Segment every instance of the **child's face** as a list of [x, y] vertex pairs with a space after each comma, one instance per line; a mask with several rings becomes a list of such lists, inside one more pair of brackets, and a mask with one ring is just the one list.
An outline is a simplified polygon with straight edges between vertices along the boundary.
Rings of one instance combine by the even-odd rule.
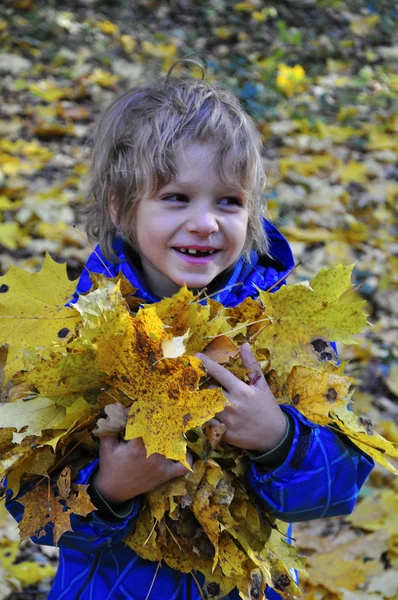
[[[141, 199], [138, 204], [135, 222], [135, 232], [145, 277], [153, 293], [159, 296], [171, 296], [185, 283], [188, 288], [200, 289], [209, 285], [216, 276], [235, 263], [241, 254], [245, 243], [248, 221], [248, 210], [244, 204], [239, 190], [223, 182], [215, 171], [215, 147], [209, 144], [195, 142], [182, 146], [176, 153], [177, 176], [151, 197]], [[225, 168], [225, 176], [227, 181], [231, 172], [230, 168]], [[192, 250], [203, 251], [195, 254]]]

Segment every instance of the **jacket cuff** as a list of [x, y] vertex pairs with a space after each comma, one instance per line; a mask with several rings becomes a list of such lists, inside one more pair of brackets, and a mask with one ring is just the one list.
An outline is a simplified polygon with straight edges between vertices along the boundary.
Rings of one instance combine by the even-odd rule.
[[95, 481], [98, 470], [96, 470], [93, 475], [88, 489], [88, 493], [94, 505], [97, 507], [99, 515], [103, 518], [110, 518], [125, 519], [132, 514], [135, 508], [135, 499], [131, 499], [118, 505], [107, 501], [97, 489]]
[[276, 480], [280, 478], [284, 481], [296, 476], [307, 458], [309, 449], [315, 436], [319, 435], [319, 426], [311, 422], [292, 406], [288, 405], [281, 405], [281, 409], [292, 419], [293, 425], [293, 438], [286, 458], [283, 463], [276, 467], [271, 468], [267, 465], [258, 464], [251, 461], [252, 472], [257, 480], [264, 482], [269, 479]]
[[287, 426], [285, 434], [280, 443], [273, 449], [263, 454], [260, 454], [256, 452], [249, 452], [249, 457], [252, 461], [254, 463], [258, 465], [262, 465], [272, 469], [279, 467], [286, 459], [289, 453], [295, 434], [295, 429], [294, 422], [291, 416], [284, 412], [284, 415], [286, 419]]

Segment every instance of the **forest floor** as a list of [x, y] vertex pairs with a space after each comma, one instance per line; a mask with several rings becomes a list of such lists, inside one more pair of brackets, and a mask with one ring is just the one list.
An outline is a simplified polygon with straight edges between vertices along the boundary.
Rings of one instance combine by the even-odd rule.
[[[46, 250], [57, 260], [67, 262], [70, 278], [77, 278], [90, 251], [79, 210], [84, 197], [92, 126], [104, 106], [121, 92], [151, 77], [164, 76], [174, 61], [184, 57], [202, 57], [207, 63], [206, 80], [222, 82], [236, 93], [257, 124], [265, 142], [264, 159], [268, 175], [267, 194], [269, 216], [290, 241], [297, 261], [304, 261], [291, 277], [292, 282], [309, 280], [324, 266], [355, 263], [354, 282], [360, 286], [351, 299], [364, 298], [371, 325], [355, 344], [339, 347], [341, 360], [348, 360], [347, 373], [355, 378], [355, 412], [373, 420], [378, 432], [398, 444], [398, 249], [397, 230], [398, 180], [398, 7], [388, 0], [369, 1], [311, 0], [277, 2], [216, 0], [205, 2], [141, 0], [134, 2], [87, 0], [58, 2], [53, 1], [13, 0], [0, 7], [0, 91], [0, 275], [6, 272], [10, 263], [32, 270], [40, 268]], [[294, 527], [297, 544], [308, 557], [309, 580], [303, 584], [307, 600], [397, 600], [398, 530], [397, 481], [391, 473], [377, 466], [361, 491], [359, 505], [352, 516], [310, 522]], [[0, 511], [0, 600], [41, 600], [46, 598], [58, 550], [25, 543], [19, 548], [15, 525]], [[176, 67], [175, 72], [185, 73], [185, 67]]]

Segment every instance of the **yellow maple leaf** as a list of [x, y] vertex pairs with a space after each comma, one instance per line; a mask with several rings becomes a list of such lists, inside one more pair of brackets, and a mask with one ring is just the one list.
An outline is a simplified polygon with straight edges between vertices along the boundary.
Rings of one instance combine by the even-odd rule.
[[[24, 451], [21, 446], [17, 447], [13, 444], [13, 433], [15, 430], [15, 428], [3, 428], [3, 426], [0, 430], [0, 480], [6, 476], [8, 468], [14, 464], [18, 460], [18, 456]], [[15, 447], [15, 451], [10, 458], [8, 455], [10, 449], [14, 450]]]
[[9, 403], [0, 406], [0, 420], [2, 427], [15, 427], [19, 431], [24, 428], [23, 433], [14, 434], [14, 443], [20, 443], [25, 437], [34, 435], [39, 436], [43, 429], [54, 429], [63, 420], [66, 411], [63, 406], [57, 406], [51, 399], [39, 397], [26, 401], [21, 401]]
[[127, 304], [121, 291], [122, 279], [115, 280], [97, 276], [94, 279], [98, 288], [85, 295], [80, 295], [74, 306], [76, 310], [80, 313], [84, 329], [82, 333], [81, 340], [77, 340], [73, 346], [76, 350], [94, 343], [94, 348], [96, 348], [95, 342], [97, 337], [107, 339], [124, 332], [130, 317]]
[[367, 167], [363, 164], [355, 161], [351, 159], [349, 163], [345, 164], [341, 162], [336, 171], [339, 179], [343, 183], [355, 182], [362, 183], [367, 183]]
[[[281, 532], [272, 530], [271, 523], [264, 523], [260, 518], [257, 510], [254, 505], [248, 503], [245, 520], [238, 525], [227, 531], [234, 538], [260, 571], [266, 583], [271, 587], [275, 587], [284, 593], [295, 595], [300, 595], [300, 591], [292, 578], [289, 568], [285, 565], [281, 556], [289, 557], [290, 564], [295, 553], [294, 547], [290, 550], [284, 547], [276, 553], [279, 544], [274, 539], [272, 545], [268, 548], [268, 542], [271, 538], [273, 533], [280, 538], [280, 544], [283, 540]], [[303, 572], [302, 561], [297, 556], [293, 566]], [[283, 531], [283, 524], [278, 522], [278, 527], [281, 526]]]
[[256, 349], [266, 348], [270, 351], [272, 368], [284, 379], [295, 365], [318, 369], [322, 367], [315, 349], [317, 340], [323, 337], [327, 339], [347, 343], [355, 343], [353, 335], [362, 331], [367, 322], [365, 315], [362, 311], [363, 301], [354, 303], [345, 303], [343, 295], [353, 289], [350, 280], [353, 266], [345, 267], [340, 265], [329, 269], [322, 269], [310, 284], [285, 286], [273, 294], [259, 290], [260, 299], [264, 307], [264, 317], [267, 317], [269, 322], [254, 340], [253, 345]]
[[283, 388], [283, 396], [306, 417], [316, 423], [322, 425], [327, 425], [330, 421], [329, 412], [340, 405], [346, 405], [351, 396], [349, 390], [353, 380], [349, 377], [338, 374], [338, 372], [332, 372], [324, 371], [320, 372], [304, 367], [296, 366], [291, 371]]
[[217, 566], [219, 554], [218, 539], [222, 530], [227, 530], [236, 525], [237, 525], [229, 510], [234, 494], [234, 490], [227, 478], [226, 474], [215, 461], [209, 460], [207, 464], [205, 475], [202, 479], [192, 505], [192, 511], [195, 516], [213, 545], [215, 551], [212, 570]]
[[189, 336], [186, 346], [186, 354], [194, 354], [203, 350], [207, 344], [210, 338], [231, 329], [226, 320], [226, 311], [222, 306], [211, 300], [205, 305], [199, 304], [198, 299], [184, 286], [173, 297], [163, 299], [155, 305], [157, 314], [164, 324], [169, 327], [168, 331], [174, 336], [181, 336], [187, 333], [189, 328]]
[[172, 512], [174, 505], [174, 498], [184, 496], [186, 492], [187, 481], [183, 476], [174, 480], [165, 483], [159, 486], [154, 490], [147, 494], [147, 502], [153, 516], [158, 522], [162, 519], [167, 511]]
[[1, 244], [10, 250], [14, 250], [19, 247], [23, 247], [29, 243], [30, 238], [19, 224], [15, 221], [10, 221], [12, 222], [0, 223], [0, 234]]
[[75, 283], [70, 281], [67, 277], [65, 264], [57, 264], [47, 253], [41, 271], [33, 274], [17, 267], [11, 266], [7, 274], [0, 278], [0, 344], [8, 344], [8, 355], [5, 369], [6, 381], [16, 372], [23, 369], [24, 348], [39, 348], [43, 346], [51, 346], [51, 342], [64, 339], [80, 320], [79, 316], [74, 309], [63, 307], [70, 298], [75, 288]]
[[[183, 573], [189, 573], [193, 571], [200, 571], [206, 577], [205, 590], [211, 590], [215, 583], [219, 587], [218, 597], [225, 597], [235, 586], [234, 580], [224, 575], [219, 566], [212, 572], [211, 561], [198, 555], [198, 549], [194, 540], [180, 538], [176, 544], [176, 538], [172, 536], [170, 528], [166, 528], [164, 521], [159, 524], [153, 516], [148, 506], [140, 514], [135, 531], [122, 541], [127, 544], [141, 557], [153, 561], [158, 561], [162, 560], [172, 568]], [[166, 537], [159, 532], [165, 529], [169, 535]]]
[[250, 562], [247, 556], [231, 537], [225, 532], [221, 532], [218, 542], [219, 554], [219, 564], [223, 572], [226, 576], [234, 579], [239, 578], [244, 578], [247, 572], [247, 563]]
[[[37, 389], [42, 396], [49, 397], [58, 404], [68, 405], [73, 403], [77, 396], [87, 391], [99, 390], [105, 382], [105, 375], [95, 363], [95, 355], [87, 348], [87, 352], [69, 352], [65, 355], [52, 353], [51, 360], [44, 360], [36, 356], [28, 361], [30, 370], [24, 374], [24, 381]], [[72, 343], [67, 347], [74, 350], [77, 346]]]
[[122, 311], [113, 323], [118, 335], [96, 341], [97, 349], [96, 362], [100, 369], [108, 375], [108, 381], [112, 386], [121, 391], [133, 402], [129, 414], [125, 437], [127, 439], [142, 437], [148, 455], [157, 452], [188, 465], [185, 458], [186, 446], [185, 432], [194, 427], [204, 423], [225, 407], [226, 400], [219, 389], [197, 391], [200, 378], [203, 374], [200, 360], [193, 356], [183, 356], [173, 359], [164, 359], [162, 344], [169, 336], [163, 329], [162, 322], [157, 315], [156, 307], [152, 306], [140, 310], [135, 318]]
[[133, 551], [143, 558], [152, 561], [158, 561], [162, 559], [162, 549], [157, 545], [156, 541], [157, 536], [155, 531], [156, 521], [149, 507], [147, 505], [141, 512], [138, 519], [136, 527], [133, 533], [124, 538], [124, 543], [131, 547]]
[[6, 579], [13, 579], [18, 581], [25, 586], [36, 584], [48, 577], [55, 577], [56, 569], [53, 565], [24, 560], [16, 563], [16, 561], [20, 545], [18, 541], [10, 542], [7, 539], [4, 544], [4, 539], [0, 539], [0, 565], [4, 570], [4, 575]]
[[107, 88], [111, 88], [116, 85], [120, 79], [120, 76], [109, 72], [99, 68], [95, 68], [89, 76], [88, 80], [92, 83], [98, 84], [100, 87]]
[[44, 100], [49, 103], [58, 101], [62, 98], [69, 98], [73, 93], [72, 88], [60, 88], [55, 81], [47, 80], [42, 80], [37, 82], [29, 84], [28, 88], [30, 92]]
[[32, 452], [32, 442], [37, 439], [28, 437], [23, 440], [20, 444], [16, 445], [12, 442], [5, 448], [0, 460], [0, 475], [7, 475], [7, 489], [12, 490], [14, 498], [19, 493], [21, 479], [27, 475], [39, 475], [46, 476], [49, 469], [53, 466], [56, 461], [56, 456], [50, 448], [38, 448]]
[[308, 568], [311, 576], [310, 584], [317, 585], [321, 584], [327, 590], [336, 594], [335, 598], [340, 598], [342, 589], [355, 590], [366, 581], [366, 576], [374, 568], [371, 561], [367, 563], [360, 559], [348, 560], [342, 558], [342, 550], [340, 546], [337, 546], [334, 551], [313, 556], [310, 560]]
[[[154, 453], [159, 453], [169, 458], [182, 462], [186, 467], [191, 468], [186, 461], [186, 448], [187, 442], [184, 433], [190, 429], [206, 422], [225, 407], [226, 401], [220, 390], [206, 390], [195, 392], [177, 390], [178, 396], [173, 399], [173, 390], [167, 389], [168, 381], [164, 380], [165, 391], [155, 390], [142, 399], [138, 399], [132, 406], [130, 410], [128, 423], [126, 429], [125, 440], [142, 437], [148, 456]], [[183, 371], [180, 371], [180, 379], [176, 373], [172, 380], [176, 390], [179, 383], [183, 383], [185, 378]]]
[[381, 490], [373, 497], [367, 497], [362, 499], [352, 515], [345, 517], [353, 526], [370, 531], [387, 531], [390, 536], [398, 536], [398, 497], [396, 491], [390, 489]]
[[173, 42], [163, 43], [159, 43], [155, 44], [148, 40], [143, 40], [141, 46], [143, 53], [150, 56], [158, 58], [174, 58], [177, 53], [177, 46]]
[[359, 417], [349, 410], [346, 406], [341, 405], [332, 410], [330, 414], [332, 421], [335, 422], [339, 430], [347, 436], [352, 442], [382, 465], [393, 473], [398, 475], [398, 470], [386, 459], [386, 455], [394, 458], [398, 457], [398, 448], [392, 443], [384, 438], [376, 432], [374, 430], [371, 420], [364, 417]]

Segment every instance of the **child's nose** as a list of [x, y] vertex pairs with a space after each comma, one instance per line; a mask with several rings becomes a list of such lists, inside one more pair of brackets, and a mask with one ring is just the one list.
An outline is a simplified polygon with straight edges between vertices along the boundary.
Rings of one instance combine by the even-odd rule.
[[186, 225], [188, 231], [192, 233], [197, 233], [201, 235], [209, 235], [214, 232], [218, 231], [219, 228], [216, 216], [213, 211], [204, 209], [197, 209], [194, 214], [191, 214], [189, 219]]

